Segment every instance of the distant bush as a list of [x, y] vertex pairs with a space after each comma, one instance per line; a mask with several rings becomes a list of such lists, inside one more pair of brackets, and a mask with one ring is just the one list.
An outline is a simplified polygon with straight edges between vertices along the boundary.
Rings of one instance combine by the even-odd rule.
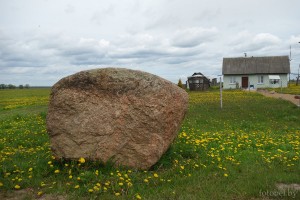
[[12, 84], [0, 84], [0, 89], [15, 89], [19, 88], [20, 89], [26, 88], [26, 89], [30, 88], [29, 84], [22, 85], [22, 84], [18, 86], [18, 87]]
[[7, 87], [8, 86], [4, 84], [0, 84], [0, 89], [6, 89]]

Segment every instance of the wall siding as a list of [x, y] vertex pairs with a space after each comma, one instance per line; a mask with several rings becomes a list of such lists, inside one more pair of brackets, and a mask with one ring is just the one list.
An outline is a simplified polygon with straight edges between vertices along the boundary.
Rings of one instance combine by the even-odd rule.
[[242, 77], [248, 77], [249, 85], [253, 85], [255, 89], [260, 88], [274, 88], [287, 87], [288, 85], [288, 75], [286, 74], [276, 74], [280, 76], [280, 80], [278, 84], [270, 84], [269, 77], [269, 75], [262, 75], [263, 77], [263, 83], [261, 84], [258, 83], [258, 76], [262, 76], [257, 74], [256, 74], [254, 75], [224, 75], [223, 78], [223, 88], [226, 89], [236, 89], [236, 84], [231, 84], [230, 81], [230, 77], [234, 76], [236, 81], [237, 82], [239, 87], [241, 87], [242, 81]]

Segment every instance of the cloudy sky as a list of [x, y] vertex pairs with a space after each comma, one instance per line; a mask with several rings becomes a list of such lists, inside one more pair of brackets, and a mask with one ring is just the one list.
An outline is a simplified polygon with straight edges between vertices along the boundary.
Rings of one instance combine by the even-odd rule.
[[0, 83], [10, 84], [29, 84], [33, 86], [50, 86], [65, 76], [87, 69], [109, 67], [123, 67], [145, 71], [158, 75], [171, 81], [177, 83], [180, 77], [184, 80], [195, 72], [201, 72], [209, 77], [215, 77], [221, 73], [223, 57], [237, 57], [244, 56], [244, 51], [249, 56], [266, 56], [289, 55], [291, 46], [292, 54], [291, 71], [297, 74], [300, 60], [300, 0], [294, 0], [178, 0], [34, 0], [0, 0]]

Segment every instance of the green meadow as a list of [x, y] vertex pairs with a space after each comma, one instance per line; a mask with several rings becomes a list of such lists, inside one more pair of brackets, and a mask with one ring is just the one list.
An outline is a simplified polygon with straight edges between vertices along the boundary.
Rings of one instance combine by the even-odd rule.
[[[206, 92], [189, 92], [189, 109], [178, 136], [170, 148], [155, 166], [146, 171], [124, 168], [115, 168], [110, 164], [104, 165], [97, 162], [90, 162], [82, 158], [76, 161], [57, 160], [52, 156], [45, 123], [49, 98], [50, 89], [16, 89], [14, 90], [0, 90], [0, 199], [157, 199], [266, 199], [300, 199], [300, 192], [291, 189], [279, 190], [276, 184], [300, 184], [300, 108], [290, 102], [279, 99], [268, 98], [257, 93], [238, 90], [229, 90], [223, 91], [223, 108], [220, 110], [220, 95], [218, 89]], [[300, 86], [292, 91], [300, 95]]]

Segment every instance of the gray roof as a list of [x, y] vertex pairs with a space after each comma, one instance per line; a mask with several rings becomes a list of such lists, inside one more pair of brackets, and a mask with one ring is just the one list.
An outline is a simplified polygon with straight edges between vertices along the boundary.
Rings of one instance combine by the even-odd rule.
[[188, 77], [188, 79], [198, 77], [202, 77], [206, 79], [209, 79], [203, 75], [203, 74], [199, 72], [195, 72], [193, 75]]
[[271, 57], [247, 57], [227, 58], [223, 58], [223, 62], [222, 73], [223, 75], [236, 74], [286, 74], [290, 73], [290, 66], [289, 57], [287, 56], [273, 56]]

